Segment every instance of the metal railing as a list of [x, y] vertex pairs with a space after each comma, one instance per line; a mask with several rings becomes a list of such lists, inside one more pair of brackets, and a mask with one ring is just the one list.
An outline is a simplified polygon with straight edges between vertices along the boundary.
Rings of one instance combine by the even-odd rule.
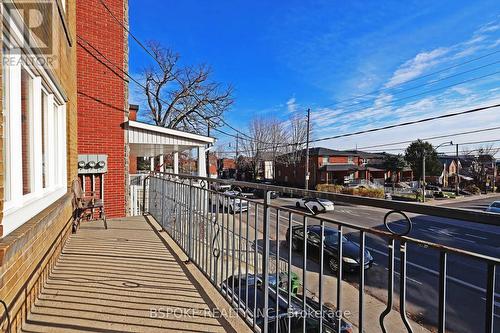
[[[163, 173], [155, 173], [144, 179], [144, 205], [150, 214], [185, 252], [189, 258], [224, 296], [255, 331], [270, 332], [290, 332], [301, 324], [303, 332], [363, 332], [379, 324], [381, 332], [388, 332], [389, 313], [399, 311], [401, 331], [415, 332], [416, 322], [408, 318], [408, 258], [416, 248], [431, 252], [436, 259], [438, 284], [435, 322], [425, 325], [434, 327], [439, 332], [447, 332], [448, 283], [457, 280], [449, 275], [450, 256], [473, 260], [478, 266], [485, 268], [484, 293], [485, 307], [481, 318], [475, 318], [481, 331], [493, 333], [495, 318], [495, 284], [496, 268], [500, 262], [498, 258], [410, 236], [413, 224], [409, 214], [421, 214], [435, 218], [456, 219], [497, 228], [500, 224], [499, 215], [483, 212], [351, 196], [268, 185]], [[386, 213], [378, 227], [367, 226], [361, 221], [354, 223], [312, 214], [312, 209], [304, 211], [281, 205], [274, 205], [268, 194], [272, 191], [290, 195], [329, 199], [337, 203], [384, 209]], [[377, 252], [387, 257], [386, 272], [386, 298], [381, 300], [385, 308], [379, 314], [379, 323], [367, 322], [365, 303], [367, 294], [365, 269], [374, 263], [367, 244], [367, 238], [380, 240], [386, 250]], [[215, 184], [228, 184], [236, 187], [257, 189], [264, 193], [264, 200], [241, 197], [230, 192], [217, 192]], [[356, 287], [357, 318], [348, 318], [343, 304], [353, 299], [352, 288], [346, 288], [346, 279]], [[395, 276], [399, 274], [399, 284], [395, 284]], [[347, 246], [354, 244], [355, 253]], [[348, 277], [347, 270], [356, 272]]]

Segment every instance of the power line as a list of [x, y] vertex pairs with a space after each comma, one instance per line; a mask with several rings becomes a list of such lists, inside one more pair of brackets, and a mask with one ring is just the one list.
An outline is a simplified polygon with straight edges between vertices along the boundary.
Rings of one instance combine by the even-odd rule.
[[[85, 43], [104, 59], [111, 65], [115, 67], [126, 76], [136, 84], [145, 90], [146, 88], [144, 85], [132, 76], [130, 75], [122, 69], [117, 64], [113, 62], [108, 58], [86, 39], [79, 35], [76, 36]], [[122, 76], [118, 74], [115, 70], [111, 68], [101, 60], [93, 54], [85, 46], [78, 42], [79, 45], [87, 51], [90, 55], [103, 64], [109, 69], [116, 75], [125, 82], [129, 83], [129, 81]], [[154, 96], [164, 103], [168, 103], [157, 95], [153, 93]]]
[[[467, 61], [459, 63], [437, 71], [432, 72], [427, 74], [407, 81], [402, 84], [405, 84], [412, 82], [417, 81], [423, 78], [425, 78], [433, 75], [438, 74], [463, 65], [477, 61], [495, 54], [500, 53], [500, 49], [495, 51], [491, 52], [476, 58], [471, 59]], [[345, 102], [357, 99], [389, 90], [395, 88], [393, 87], [389, 88], [383, 88], [372, 91], [361, 95], [355, 96], [336, 102], [325, 105], [324, 107], [327, 107], [344, 103]]]
[[[500, 139], [490, 139], [492, 140], [488, 140], [474, 141], [470, 142], [454, 143], [455, 146], [457, 144], [461, 146], [466, 145], [473, 145], [487, 143], [500, 142]], [[399, 148], [393, 148], [385, 149], [384, 151], [401, 151], [406, 149], [408, 147], [401, 147]], [[371, 150], [367, 152], [375, 153], [382, 152], [384, 152], [382, 151], [373, 151]]]
[[[486, 151], [484, 149], [484, 148], [477, 148], [479, 149], [467, 150], [462, 150], [463, 153], [482, 152]], [[438, 156], [442, 154], [456, 154], [456, 151], [447, 151], [443, 152], [439, 152]], [[497, 152], [494, 152], [496, 153], [491, 155], [496, 155], [500, 149], [500, 147], [489, 147], [487, 148], [494, 151], [497, 150]]]
[[338, 113], [333, 116], [337, 117], [351, 114], [354, 112], [366, 110], [377, 111], [383, 110], [385, 108], [395, 103], [395, 102], [399, 102], [405, 100], [423, 95], [441, 90], [449, 88], [473, 81], [500, 74], [500, 71], [495, 72], [465, 80], [445, 86], [429, 90], [419, 93], [404, 97], [393, 100], [389, 103], [385, 104], [385, 106], [373, 109], [367, 108], [366, 107], [342, 112]]
[[442, 119], [463, 115], [468, 114], [479, 112], [498, 107], [500, 106], [500, 104], [494, 104], [492, 105], [486, 106], [467, 110], [453, 113], [446, 114], [438, 116], [430, 117], [413, 121], [410, 121], [397, 124], [389, 125], [377, 128], [365, 130], [349, 133], [333, 136], [312, 140], [309, 142], [317, 142], [335, 139], [352, 136], [369, 133], [390, 129], [400, 127], [412, 125]]
[[[80, 35], [77, 35], [77, 38], [81, 40], [91, 48], [111, 65], [117, 68], [121, 72], [133, 81], [137, 85], [144, 89], [146, 88], [143, 84], [122, 69], [115, 63], [108, 58], [91, 43]], [[225, 135], [237, 138], [237, 136], [226, 132], [220, 129], [214, 127], [212, 130], [219, 132]], [[129, 83], [129, 81], [122, 76], [118, 74], [115, 70], [106, 65], [110, 70], [114, 72], [117, 76], [125, 82]], [[79, 43], [81, 47], [83, 47], [90, 54], [99, 61], [103, 62], [94, 55], [83, 45]], [[166, 103], [162, 98], [155, 94], [153, 95], [163, 102]]]
[[[382, 107], [374, 109], [371, 109], [371, 111], [377, 111], [382, 110], [386, 107], [397, 102], [405, 100], [411, 98], [420, 96], [426, 94], [445, 89], [449, 88], [466, 83], [481, 79], [495, 75], [500, 73], [500, 71], [495, 72], [465, 80], [445, 86], [433, 89], [423, 92], [394, 100]], [[351, 114], [354, 112], [366, 110], [370, 110], [370, 108], [361, 108], [359, 109], [346, 111], [333, 115], [336, 117], [343, 116], [347, 114]], [[337, 136], [332, 137], [313, 140], [309, 142], [315, 142], [327, 140], [331, 139], [340, 138]], [[355, 132], [356, 133], [351, 135], [363, 134], [363, 132]], [[408, 122], [407, 125], [415, 123], [413, 122]], [[416, 121], [416, 123], [422, 122], [424, 121]], [[442, 118], [446, 118], [449, 116], [445, 116]], [[248, 139], [241, 138], [243, 139], [248, 141]], [[391, 126], [387, 128], [392, 128]], [[254, 138], [250, 140], [255, 140]]]
[[[500, 129], [500, 125], [496, 127], [481, 129], [469, 131], [450, 134], [423, 138], [420, 140], [431, 140], [444, 138], [464, 135], [478, 133]], [[364, 149], [383, 147], [401, 144], [410, 143], [416, 140], [418, 139], [413, 140], [410, 140], [395, 142], [385, 144], [381, 144], [369, 146], [361, 147], [358, 148], [359, 150]]]
[[[500, 103], [486, 106], [442, 115], [435, 116], [422, 119], [395, 124], [385, 126], [371, 129], [348, 133], [333, 136], [310, 140], [310, 143], [318, 142], [347, 137], [370, 133], [401, 127], [423, 123], [441, 119], [444, 119], [464, 115], [488, 110], [493, 108], [500, 107]], [[286, 147], [290, 146], [295, 145], [305, 144], [307, 142], [297, 142], [299, 143], [288, 144], [273, 146], [275, 148]]]
[[[405, 126], [441, 119], [477, 112], [500, 106], [500, 104], [496, 104], [485, 107], [449, 114], [412, 121], [399, 124], [390, 125], [379, 128], [372, 129], [328, 137], [319, 139], [311, 140], [310, 143], [329, 140], [363, 134], [399, 127]], [[116, 17], [103, 0], [99, 0], [106, 10], [123, 29], [132, 37], [134, 41], [162, 67], [162, 65], [155, 55], [135, 36], [123, 22]], [[421, 93], [394, 100], [391, 104], [395, 102], [418, 96], [432, 92], [444, 89], [490, 76], [500, 73], [500, 72], [496, 72], [455, 83], [447, 86], [441, 87]], [[498, 50], [482, 56], [465, 62], [461, 64], [454, 65], [436, 72], [428, 74], [418, 78], [419, 79], [457, 67], [461, 65], [475, 61], [500, 52], [500, 50]], [[233, 130], [249, 138], [253, 141], [258, 142], [253, 138], [231, 126]], [[282, 146], [287, 146], [299, 144], [304, 144], [302, 143], [285, 144]], [[219, 130], [221, 132], [227, 135], [229, 134]], [[343, 114], [341, 113], [336, 115], [336, 117]], [[417, 78], [406, 82], [406, 83], [417, 79]]]
[[[99, 0], [106, 10], [113, 18], [143, 50], [163, 69], [163, 66], [156, 56], [139, 40], [121, 20], [116, 17], [106, 4], [104, 0]], [[235, 128], [227, 123], [222, 117], [218, 116], [219, 120], [221, 121], [227, 126], [238, 133], [253, 140], [255, 139], [253, 138]], [[182, 85], [183, 85], [179, 79], [175, 77], [175, 80]], [[193, 96], [196, 99], [198, 99], [194, 93]]]
[[[438, 79], [418, 85], [392, 93], [390, 95], [399, 95], [403, 93], [437, 83], [443, 81], [472, 72], [494, 65], [500, 63], [500, 60], [494, 62], [483, 65], [461, 72], [457, 73]], [[348, 108], [352, 106], [357, 106], [371, 102], [376, 100], [376, 97], [371, 99], [366, 100], [356, 103], [352, 103], [341, 107], [341, 109]], [[328, 107], [332, 105], [327, 105], [322, 107], [324, 108]], [[440, 88], [441, 89], [448, 88], [446, 87]], [[384, 89], [380, 89], [381, 91], [385, 91]], [[462, 84], [461, 82], [457, 84]]]

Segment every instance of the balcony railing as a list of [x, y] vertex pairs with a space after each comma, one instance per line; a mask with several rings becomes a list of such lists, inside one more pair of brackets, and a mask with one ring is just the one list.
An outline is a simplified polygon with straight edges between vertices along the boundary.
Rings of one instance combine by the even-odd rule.
[[[145, 201], [143, 205], [210, 281], [256, 332], [296, 332], [299, 326], [303, 332], [369, 332], [373, 331], [394, 332], [399, 324], [397, 331], [420, 332], [426, 329], [442, 332], [468, 332], [472, 324], [475, 332], [494, 332], [499, 319], [495, 314], [496, 269], [500, 261], [498, 256], [481, 253], [470, 246], [459, 247], [432, 240], [432, 232], [439, 232], [432, 224], [438, 219], [449, 225], [465, 222], [480, 228], [494, 228], [499, 234], [500, 217], [492, 213], [366, 198], [267, 185], [161, 173], [155, 173], [144, 180]], [[375, 215], [382, 209], [384, 213], [376, 227], [364, 222], [362, 213], [352, 222], [335, 218], [336, 212], [327, 216], [274, 204], [270, 197], [271, 190], [286, 195], [329, 199], [335, 202], [336, 210], [372, 209]], [[228, 184], [236, 187], [254, 189], [263, 193], [263, 200], [240, 197], [230, 192], [217, 192], [215, 184]], [[455, 266], [467, 261], [467, 267], [481, 273], [476, 276], [477, 286], [470, 283], [458, 283]], [[456, 307], [456, 295], [474, 290], [483, 303], [468, 313], [460, 313], [476, 302]], [[407, 274], [416, 267], [432, 277], [432, 283], [413, 286], [409, 294], [408, 283], [416, 281]], [[417, 237], [413, 235], [414, 219], [418, 219], [418, 225], [428, 223], [429, 236]], [[416, 264], [409, 261], [425, 257], [424, 264]], [[460, 324], [461, 319], [472, 318], [473, 323]], [[368, 310], [365, 302], [368, 298], [374, 301]], [[422, 309], [425, 315], [419, 319], [416, 309]], [[414, 293], [427, 295], [415, 301]], [[375, 322], [370, 312], [378, 311]], [[393, 313], [399, 314], [396, 325]], [[373, 271], [363, 269], [375, 265]], [[377, 301], [383, 306], [375, 307]]]

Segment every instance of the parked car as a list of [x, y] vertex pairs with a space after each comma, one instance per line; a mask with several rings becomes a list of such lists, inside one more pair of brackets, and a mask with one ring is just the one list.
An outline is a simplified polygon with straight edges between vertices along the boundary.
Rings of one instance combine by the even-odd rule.
[[488, 212], [499, 213], [500, 213], [500, 201], [495, 201], [488, 207], [486, 211]]
[[211, 185], [211, 189], [218, 192], [223, 192], [231, 190], [231, 185], [227, 184], [216, 183], [212, 183]]
[[[253, 191], [254, 197], [259, 198], [264, 198], [265, 192], [264, 190], [260, 189], [254, 189]], [[278, 192], [274, 191], [267, 191], [270, 193], [270, 197], [271, 199], [275, 199], [279, 197]]]
[[307, 208], [311, 210], [315, 214], [327, 212], [333, 212], [334, 210], [334, 203], [329, 200], [325, 199], [317, 198], [301, 198], [296, 201], [296, 204], [295, 204], [297, 208]]
[[229, 190], [222, 193], [225, 195], [220, 195], [219, 198], [219, 206], [225, 206], [231, 214], [232, 213], [249, 210], [248, 209], [248, 201], [240, 199], [240, 198], [236, 197], [240, 195], [240, 191]]
[[[324, 228], [324, 262], [328, 264], [329, 269], [333, 272], [337, 271], [339, 266], [338, 249], [338, 229], [326, 226]], [[357, 271], [360, 267], [360, 246], [342, 235], [342, 251], [343, 269], [349, 272]], [[321, 227], [318, 225], [311, 225], [307, 227], [307, 254], [319, 259], [321, 240]], [[291, 243], [293, 251], [302, 251], [304, 243], [303, 226], [298, 225], [293, 227], [291, 231], [292, 235]], [[369, 269], [373, 265], [374, 259], [369, 251], [365, 248], [364, 255], [364, 269]], [[290, 239], [290, 230], [287, 230], [286, 237], [288, 243]]]
[[[292, 295], [297, 295], [300, 285], [299, 276], [295, 273], [291, 271], [291, 286], [290, 290]], [[280, 272], [278, 276], [278, 287], [285, 292], [289, 291], [288, 290], [287, 286], [288, 284], [288, 274], [285, 272]], [[268, 280], [269, 278], [269, 287], [275, 290], [277, 282], [276, 274], [270, 274]], [[249, 273], [248, 277], [248, 281], [249, 285], [255, 284], [255, 275]], [[233, 278], [238, 282], [237, 276], [228, 278], [230, 288], [232, 287], [231, 282]], [[263, 278], [262, 274], [258, 274], [257, 279], [259, 284], [262, 283], [262, 278]], [[225, 288], [225, 285], [222, 286]], [[245, 286], [244, 284], [241, 286]]]
[[[251, 317], [256, 313], [256, 323], [262, 331], [263, 330], [264, 320], [264, 315], [267, 314], [268, 322], [268, 333], [288, 332], [297, 333], [303, 331], [303, 320], [306, 319], [306, 333], [319, 332], [320, 316], [322, 314], [323, 321], [322, 330], [326, 333], [353, 333], [352, 325], [342, 320], [340, 331], [337, 329], [336, 314], [335, 310], [323, 304], [323, 313], [320, 313], [320, 308], [319, 303], [306, 296], [306, 309], [303, 309], [302, 300], [294, 295], [291, 295], [291, 300], [288, 304], [288, 296], [285, 290], [277, 296], [275, 288], [270, 286], [268, 290], [268, 311], [264, 314], [264, 293], [262, 279], [251, 275], [247, 281], [245, 277], [232, 276], [222, 283], [221, 287], [223, 291], [227, 292], [228, 296], [234, 299], [245, 312]], [[276, 331], [276, 322], [277, 320], [278, 331]], [[276, 312], [276, 305], [278, 305], [278, 312]], [[231, 288], [234, 284], [234, 290]]]

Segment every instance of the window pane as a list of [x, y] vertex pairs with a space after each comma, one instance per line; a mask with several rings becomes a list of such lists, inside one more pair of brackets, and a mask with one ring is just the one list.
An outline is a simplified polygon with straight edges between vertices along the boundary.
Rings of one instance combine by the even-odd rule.
[[48, 160], [48, 137], [47, 139], [48, 133], [47, 129], [48, 111], [48, 97], [46, 93], [42, 91], [42, 118], [41, 116], [42, 123], [41, 127], [42, 133], [42, 180], [43, 188], [48, 188], [48, 167], [49, 169]]
[[[10, 148], [9, 150], [10, 135], [9, 108], [8, 110], [9, 100], [9, 88], [8, 67], [6, 63], [2, 67], [2, 105], [3, 127], [3, 155], [4, 177], [4, 197], [5, 201], [9, 201], [11, 197], [10, 194]], [[4, 57], [8, 57], [8, 52], [9, 52], [7, 48], [3, 48]]]
[[22, 139], [22, 164], [23, 186], [23, 195], [28, 194], [32, 192], [32, 187], [33, 178], [32, 165], [33, 161], [32, 154], [33, 150], [32, 133], [32, 121], [33, 117], [32, 102], [32, 79], [26, 70], [22, 69], [21, 74], [21, 105]]
[[54, 104], [54, 121], [53, 125], [54, 137], [54, 155], [53, 166], [55, 173], [55, 178], [53, 183], [56, 185], [59, 185], [60, 175], [60, 169], [59, 165], [60, 161], [59, 136], [60, 136], [59, 131], [59, 108], [57, 104]]

